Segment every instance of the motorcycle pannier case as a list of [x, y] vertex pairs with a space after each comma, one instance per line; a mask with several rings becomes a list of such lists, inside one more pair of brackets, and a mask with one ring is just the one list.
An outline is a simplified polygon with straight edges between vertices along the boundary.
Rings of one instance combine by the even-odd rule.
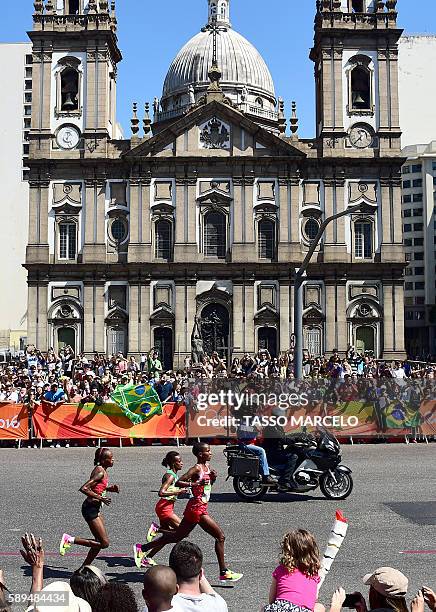
[[259, 459], [256, 457], [250, 457], [234, 456], [230, 457], [229, 472], [229, 476], [236, 476], [243, 477], [241, 476], [256, 478], [259, 476]]

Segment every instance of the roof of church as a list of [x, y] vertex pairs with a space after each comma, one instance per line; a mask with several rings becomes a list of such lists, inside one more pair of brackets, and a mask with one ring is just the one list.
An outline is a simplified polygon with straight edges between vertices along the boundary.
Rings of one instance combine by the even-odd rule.
[[[220, 81], [221, 88], [228, 94], [232, 89], [236, 93], [247, 87], [252, 95], [257, 93], [275, 101], [275, 91], [272, 76], [263, 58], [252, 44], [232, 28], [229, 18], [224, 23], [218, 20], [219, 32], [216, 36], [216, 55], [217, 63], [222, 74]], [[171, 64], [164, 83], [162, 99], [185, 92], [191, 83], [196, 91], [207, 88], [210, 82], [208, 72], [212, 64], [214, 40], [212, 24], [214, 19], [209, 14], [209, 23], [181, 49]]]

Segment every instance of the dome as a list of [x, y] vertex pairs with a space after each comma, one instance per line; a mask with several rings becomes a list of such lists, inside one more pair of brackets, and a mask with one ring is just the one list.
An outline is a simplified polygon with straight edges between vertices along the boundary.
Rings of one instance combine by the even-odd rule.
[[[220, 82], [222, 89], [242, 90], [244, 86], [275, 100], [275, 92], [272, 78], [264, 59], [253, 45], [237, 32], [230, 28], [225, 31], [220, 31], [217, 37], [217, 62], [222, 74]], [[200, 86], [207, 88], [210, 82], [208, 75], [212, 62], [213, 54], [213, 39], [212, 32], [206, 29], [195, 36], [184, 46], [173, 61], [167, 74], [164, 84], [162, 97], [164, 98], [179, 93], [185, 93], [191, 83], [196, 89]]]
[[224, 94], [240, 107], [242, 111], [269, 119], [276, 119], [276, 100], [273, 79], [264, 59], [253, 45], [231, 27], [229, 15], [230, 0], [209, 0], [209, 21], [207, 26], [184, 45], [171, 64], [164, 82], [159, 120], [178, 114], [201, 97], [210, 84], [208, 73], [212, 65], [214, 50], [214, 38], [216, 38], [216, 57], [218, 66], [222, 74], [220, 86]]

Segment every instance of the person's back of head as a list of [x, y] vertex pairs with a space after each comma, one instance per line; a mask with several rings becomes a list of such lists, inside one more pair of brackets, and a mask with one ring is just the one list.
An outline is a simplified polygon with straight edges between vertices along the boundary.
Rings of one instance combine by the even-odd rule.
[[96, 598], [95, 604], [93, 608], [93, 612], [138, 612], [138, 608], [135, 596], [132, 590], [127, 584], [119, 582], [109, 582], [101, 588]]
[[178, 591], [176, 575], [174, 571], [170, 567], [158, 565], [149, 569], [145, 574], [142, 593], [149, 612], [154, 612], [168, 610], [172, 609], [172, 598]]
[[71, 589], [76, 596], [81, 598], [88, 602], [93, 610], [99, 592], [102, 587], [107, 584], [107, 580], [103, 573], [96, 566], [84, 566], [74, 572], [70, 579], [70, 585]]
[[184, 583], [188, 583], [192, 585], [200, 581], [202, 573], [203, 555], [201, 549], [195, 544], [187, 540], [183, 540], [175, 545], [171, 551], [169, 559], [169, 565], [176, 575], [179, 588]]
[[390, 567], [380, 567], [371, 574], [366, 574], [363, 579], [364, 584], [370, 586], [369, 595], [370, 610], [383, 609], [391, 609], [397, 612], [408, 612], [407, 602], [405, 598], [408, 590], [408, 578], [400, 571]]

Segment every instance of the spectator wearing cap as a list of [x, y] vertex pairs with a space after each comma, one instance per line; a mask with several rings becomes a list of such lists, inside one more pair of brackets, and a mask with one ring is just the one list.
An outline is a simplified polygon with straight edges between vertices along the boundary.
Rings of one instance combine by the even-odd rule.
[[399, 570], [389, 567], [380, 567], [372, 573], [366, 574], [363, 578], [363, 583], [369, 586], [369, 607], [367, 607], [365, 600], [360, 593], [361, 601], [356, 604], [356, 609], [359, 612], [366, 612], [366, 610], [381, 612], [408, 612], [406, 597], [408, 589], [408, 578]]

